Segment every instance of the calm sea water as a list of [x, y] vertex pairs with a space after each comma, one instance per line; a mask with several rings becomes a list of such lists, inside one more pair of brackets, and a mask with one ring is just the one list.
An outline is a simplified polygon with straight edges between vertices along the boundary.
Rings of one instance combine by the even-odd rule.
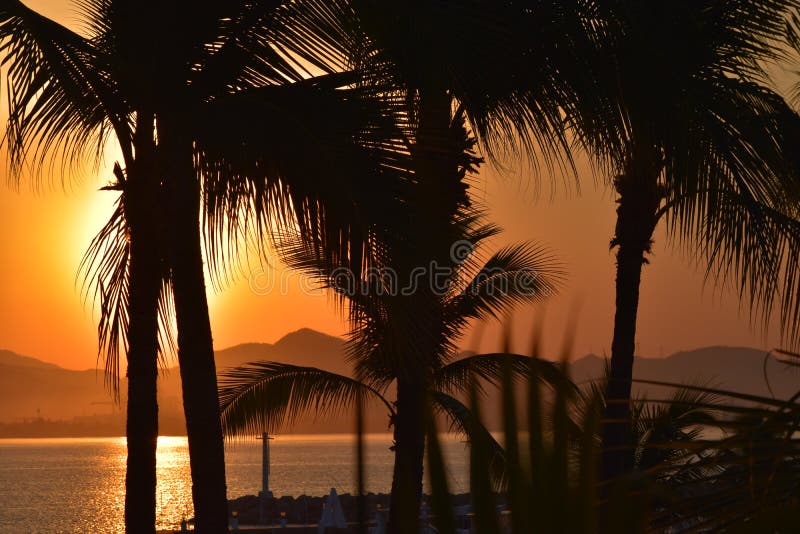
[[[126, 453], [124, 438], [62, 438], [56, 439], [0, 439], [0, 533], [123, 533], [124, 484]], [[308, 435], [303, 436], [279, 436], [271, 442], [271, 489], [276, 496], [325, 495], [334, 486], [339, 493], [354, 492], [354, 443], [352, 435]], [[192, 517], [190, 474], [186, 437], [160, 437], [158, 445], [158, 529], [177, 528], [182, 517]], [[234, 443], [226, 447], [228, 498], [258, 493], [261, 483], [261, 441]], [[367, 435], [366, 444], [366, 466], [367, 490], [375, 492], [387, 492], [391, 484], [393, 455], [389, 449], [390, 434]], [[443, 442], [453, 492], [464, 492], [467, 488], [467, 449], [456, 436], [446, 436]]]

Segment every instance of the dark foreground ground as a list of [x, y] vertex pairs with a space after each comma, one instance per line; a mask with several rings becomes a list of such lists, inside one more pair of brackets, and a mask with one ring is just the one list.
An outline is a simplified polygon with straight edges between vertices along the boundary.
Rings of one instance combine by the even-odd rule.
[[[279, 523], [283, 513], [287, 523], [304, 524], [316, 524], [321, 516], [323, 504], [328, 497], [310, 497], [304, 495], [296, 498], [292, 497], [269, 498], [266, 503], [267, 523]], [[229, 510], [238, 512], [239, 520], [242, 525], [257, 524], [259, 517], [259, 496], [242, 496], [229, 502]], [[379, 507], [385, 509], [389, 504], [389, 494], [365, 494], [366, 512], [367, 520], [373, 520]], [[340, 494], [339, 499], [345, 514], [346, 522], [358, 522], [357, 497], [349, 494]], [[453, 506], [460, 506], [469, 504], [469, 494], [453, 495]]]
[[[277, 498], [268, 498], [266, 502], [266, 525], [255, 528], [259, 521], [260, 500], [258, 496], [248, 495], [229, 501], [229, 512], [237, 512], [242, 532], [247, 532], [252, 534], [290, 531], [294, 534], [317, 533], [316, 524], [321, 517], [323, 505], [327, 497], [312, 497], [303, 495], [296, 498], [288, 496]], [[373, 524], [377, 510], [389, 508], [389, 495], [369, 493], [365, 497], [367, 522]], [[358, 522], [357, 497], [349, 494], [340, 494], [339, 498], [347, 522], [354, 524]], [[454, 507], [469, 505], [469, 494], [452, 495]], [[277, 526], [284, 517], [288, 528]], [[166, 531], [159, 534], [172, 534], [172, 531]], [[352, 531], [348, 529], [340, 532], [348, 533]], [[340, 531], [329, 529], [331, 533]]]

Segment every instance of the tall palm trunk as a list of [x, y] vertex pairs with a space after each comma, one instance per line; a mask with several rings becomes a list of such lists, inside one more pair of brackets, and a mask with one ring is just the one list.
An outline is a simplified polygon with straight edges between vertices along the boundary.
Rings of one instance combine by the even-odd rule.
[[[465, 198], [466, 187], [462, 181], [463, 175], [459, 169], [459, 156], [451, 131], [451, 97], [447, 92], [435, 84], [419, 90], [418, 119], [414, 157], [414, 168], [420, 179], [417, 195], [411, 201], [413, 227], [408, 228], [414, 247], [408, 253], [406, 270], [411, 273], [415, 268], [432, 264], [447, 265], [451, 258], [441, 256], [449, 254], [452, 218]], [[411, 329], [404, 334], [413, 338], [432, 336], [428, 339], [416, 339], [397, 366], [397, 405], [394, 430], [395, 454], [389, 524], [389, 531], [394, 534], [417, 531], [422, 492], [423, 468], [425, 445], [425, 424], [426, 380], [420, 370], [426, 368], [424, 360], [429, 354], [419, 348], [435, 344], [436, 322], [441, 319], [432, 315], [438, 307], [434, 288], [430, 287], [431, 278], [415, 288], [408, 309], [421, 314], [408, 320]]]
[[610, 370], [606, 392], [607, 405], [605, 411], [602, 440], [602, 470], [603, 480], [608, 480], [630, 471], [633, 466], [630, 413], [630, 405], [640, 284], [643, 264], [647, 261], [645, 257], [650, 251], [654, 229], [658, 219], [659, 206], [663, 196], [658, 180], [661, 169], [661, 160], [653, 150], [635, 157], [615, 182], [618, 199], [616, 234], [612, 242], [617, 248], [616, 293], [616, 306]]
[[156, 212], [157, 193], [153, 171], [152, 120], [150, 115], [150, 141], [145, 137], [147, 122], [143, 116], [137, 122], [137, 159], [128, 169], [128, 177], [125, 181], [125, 214], [130, 230], [129, 299], [129, 314], [127, 367], [128, 389], [126, 435], [127, 439], [127, 453], [125, 508], [126, 533], [155, 533], [156, 517], [156, 453], [158, 433], [157, 378], [158, 370], [158, 304], [162, 281]]
[[227, 505], [223, 439], [219, 415], [219, 406], [215, 362], [204, 275], [199, 217], [200, 205], [200, 188], [194, 172], [191, 142], [188, 136], [182, 135], [181, 121], [174, 117], [159, 118], [159, 130], [163, 151], [161, 155], [166, 161], [167, 204], [169, 211], [169, 250], [178, 336], [178, 353], [189, 447], [192, 479], [192, 490], [197, 532], [215, 534], [227, 531]]
[[401, 377], [397, 382], [397, 406], [394, 424], [394, 445], [395, 459], [390, 504], [389, 532], [393, 534], [416, 532], [419, 527], [418, 523], [419, 509], [422, 496], [423, 466], [425, 443], [424, 421], [425, 413], [425, 388], [421, 381]]

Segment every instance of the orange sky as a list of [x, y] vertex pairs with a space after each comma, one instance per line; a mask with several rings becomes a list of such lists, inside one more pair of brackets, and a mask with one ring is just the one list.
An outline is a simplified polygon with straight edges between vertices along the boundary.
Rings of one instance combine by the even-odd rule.
[[[109, 180], [113, 154], [99, 172], [84, 171], [82, 179], [71, 180], [63, 191], [59, 175], [51, 178], [54, 185], [33, 193], [28, 180], [17, 193], [4, 179], [0, 181], [0, 347], [76, 369], [94, 368], [96, 357], [96, 317], [89, 303], [84, 307], [75, 279], [78, 263], [89, 242], [109, 214], [115, 193], [96, 191]], [[576, 301], [581, 303], [574, 353], [609, 353], [613, 315], [614, 257], [607, 246], [614, 227], [614, 205], [612, 197], [586, 170], [580, 195], [556, 186], [553, 201], [547, 186], [538, 197], [533, 190], [535, 180], [530, 172], [505, 170], [501, 173], [486, 166], [477, 183], [475, 195], [489, 206], [493, 219], [508, 231], [496, 243], [533, 239], [552, 246], [566, 265], [570, 276], [562, 293], [546, 306], [546, 347], [554, 352], [562, 341], [566, 318]], [[692, 269], [690, 260], [666, 244], [663, 232], [657, 231], [653, 258], [645, 269], [639, 317], [638, 354], [650, 356], [666, 355], [677, 350], [713, 344], [742, 345], [771, 348], [778, 344], [776, 327], [766, 337], [750, 328], [746, 309], [741, 310], [734, 294], [716, 295], [712, 287], [703, 287], [702, 270]], [[209, 289], [215, 343], [218, 349], [248, 341], [273, 342], [289, 331], [307, 327], [338, 335], [347, 329], [325, 295], [305, 295], [296, 276], [288, 275], [288, 293], [257, 294], [250, 287], [260, 285], [264, 277], [255, 277], [252, 285], [246, 276], [219, 292]], [[65, 0], [28, 1], [28, 5], [71, 25], [75, 20]], [[534, 310], [526, 309], [515, 316], [518, 350], [526, 350]], [[497, 348], [496, 327], [489, 327], [481, 344], [485, 350]], [[0, 108], [5, 109], [5, 93]], [[548, 176], [539, 181], [548, 184]]]

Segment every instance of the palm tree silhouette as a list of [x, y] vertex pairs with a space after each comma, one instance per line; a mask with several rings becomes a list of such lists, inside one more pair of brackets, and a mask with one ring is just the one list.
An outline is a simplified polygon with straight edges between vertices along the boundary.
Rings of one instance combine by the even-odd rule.
[[[7, 140], [10, 153], [12, 174], [18, 176], [25, 158], [36, 162], [35, 174], [41, 174], [42, 167], [51, 153], [73, 163], [79, 161], [93, 145], [96, 137], [104, 135], [104, 129], [110, 127], [119, 144], [127, 171], [115, 166], [116, 184], [112, 187], [122, 191], [114, 216], [94, 242], [87, 258], [89, 270], [96, 269], [107, 284], [97, 286], [102, 306], [99, 330], [100, 354], [105, 356], [105, 378], [116, 396], [118, 390], [118, 352], [121, 345], [126, 348], [128, 363], [127, 459], [125, 517], [128, 532], [155, 531], [156, 448], [158, 432], [156, 382], [159, 345], [158, 330], [158, 310], [166, 295], [162, 290], [164, 267], [161, 261], [156, 215], [153, 211], [153, 192], [156, 182], [153, 168], [155, 147], [145, 113], [137, 114], [135, 125], [129, 123], [130, 103], [123, 101], [103, 74], [102, 64], [109, 51], [30, 10], [18, 2], [6, 2], [0, 12], [0, 34], [10, 67], [9, 100], [11, 104]], [[117, 237], [106, 258], [99, 256], [107, 237]], [[131, 269], [118, 269], [129, 264]]]
[[[529, 243], [504, 248], [482, 263], [481, 248], [500, 229], [484, 222], [477, 208], [464, 206], [450, 216], [450, 234], [438, 245], [441, 252], [431, 255], [437, 235], [425, 233], [424, 223], [445, 214], [425, 214], [430, 205], [417, 189], [427, 191], [427, 183], [417, 182], [405, 193], [406, 225], [373, 229], [373, 268], [360, 279], [341, 269], [320, 250], [314, 250], [286, 234], [277, 236], [277, 249], [289, 266], [311, 274], [345, 300], [351, 325], [348, 343], [350, 357], [355, 365], [356, 380], [311, 368], [303, 368], [267, 362], [231, 371], [223, 378], [221, 393], [223, 424], [229, 434], [246, 433], [258, 428], [272, 428], [292, 420], [304, 410], [314, 409], [323, 413], [349, 405], [363, 397], [382, 399], [393, 416], [395, 463], [392, 487], [390, 526], [398, 532], [414, 530], [422, 491], [422, 468], [427, 400], [465, 432], [470, 426], [470, 411], [452, 395], [465, 392], [472, 374], [498, 384], [503, 367], [503, 354], [482, 355], [456, 360], [457, 344], [471, 321], [500, 316], [518, 304], [542, 300], [552, 294], [561, 272], [548, 252]], [[471, 169], [476, 164], [466, 132], [457, 119], [450, 132], [451, 146], [463, 146], [462, 163]], [[513, 355], [513, 370], [517, 375], [528, 373], [530, 358]], [[394, 383], [397, 397], [393, 404], [385, 400], [387, 389]], [[543, 362], [542, 367], [548, 369], [552, 380], [557, 370]], [[468, 168], [460, 166], [462, 178]]]
[[[682, 449], [682, 444], [689, 444], [703, 437], [706, 429], [714, 428], [718, 431], [720, 427], [715, 407], [722, 399], [710, 391], [704, 391], [701, 386], [683, 387], [676, 385], [655, 398], [637, 396], [631, 399], [632, 448], [626, 451], [631, 457], [629, 461], [634, 468], [653, 476], [659, 482], [670, 485], [677, 485], [685, 482], [693, 476], [699, 477], [709, 467], [704, 464], [698, 464], [695, 470], [687, 459], [692, 453]], [[598, 430], [597, 426], [586, 423], [593, 419], [599, 421], [606, 403], [607, 375], [604, 380], [593, 381], [579, 389], [575, 399], [574, 414], [577, 423], [575, 428]], [[596, 435], [597, 441], [602, 436]]]
[[[84, 39], [13, 1], [3, 8], [1, 34], [10, 52], [12, 111], [8, 130], [15, 171], [31, 151], [41, 164], [56, 150], [76, 162], [110, 123], [123, 151], [126, 169], [117, 168], [115, 189], [123, 190], [119, 207], [88, 253], [84, 267], [95, 275], [102, 308], [100, 339], [109, 372], [116, 372], [120, 330], [127, 328], [129, 370], [129, 458], [126, 519], [128, 531], [154, 531], [158, 315], [166, 319], [169, 294], [159, 290], [169, 281], [177, 317], [179, 357], [189, 437], [197, 528], [216, 533], [227, 525], [223, 447], [201, 250], [200, 181], [202, 177], [204, 219], [213, 266], [230, 252], [219, 245], [224, 235], [270, 224], [293, 220], [314, 242], [330, 248], [331, 255], [363, 245], [355, 228], [358, 219], [380, 211], [383, 188], [391, 191], [393, 179], [404, 179], [401, 148], [391, 139], [398, 135], [389, 104], [370, 97], [380, 87], [358, 88], [354, 74], [332, 74], [336, 61], [325, 54], [315, 59], [316, 47], [330, 51], [341, 37], [314, 27], [332, 13], [324, 5], [313, 3], [254, 7], [247, 3], [194, 7], [188, 15], [176, 6], [160, 10], [156, 21], [140, 3], [112, 2], [85, 3], [80, 6], [93, 36]], [[315, 68], [331, 74], [307, 82], [305, 68]], [[144, 43], [139, 28], [148, 26], [152, 31]], [[320, 111], [330, 120], [320, 127]]]
[[[383, 243], [392, 243], [391, 264], [399, 273], [412, 273], [412, 268], [431, 264], [448, 265], [448, 246], [461, 238], [453, 220], [468, 203], [463, 177], [478, 162], [468, 153], [473, 143], [458, 133], [466, 123], [486, 154], [493, 157], [522, 149], [539, 155], [546, 164], [571, 164], [569, 146], [564, 130], [563, 113], [577, 104], [575, 86], [580, 69], [575, 47], [561, 37], [574, 34], [575, 10], [540, 2], [535, 6], [509, 2], [412, 2], [403, 4], [354, 0], [356, 33], [361, 32], [352, 62], [365, 65], [396, 85], [402, 98], [407, 101], [415, 129], [410, 141], [414, 174], [419, 186], [408, 193], [407, 222], [395, 227], [403, 230]], [[403, 303], [405, 325], [394, 325], [403, 335], [385, 341], [388, 358], [400, 359], [390, 366], [397, 372], [398, 413], [395, 419], [396, 463], [389, 530], [399, 533], [416, 526], [397, 523], [414, 519], [421, 492], [420, 463], [424, 446], [424, 394], [428, 390], [425, 361], [442, 346], [439, 298], [423, 287]], [[464, 35], [480, 35], [480, 39], [465, 39]], [[404, 512], [397, 504], [410, 503]], [[543, 32], [534, 36], [531, 27]]]
[[[220, 390], [221, 412], [224, 431], [228, 437], [251, 436], [266, 430], [271, 433], [290, 427], [300, 417], [312, 412], [315, 418], [330, 416], [356, 410], [357, 403], [370, 401], [382, 404], [386, 407], [389, 420], [394, 421], [397, 416], [396, 404], [387, 396], [395, 377], [391, 375], [360, 380], [314, 367], [305, 367], [270, 361], [256, 361], [226, 371], [221, 375]], [[470, 440], [482, 438], [489, 446], [491, 468], [495, 487], [502, 487], [505, 477], [504, 449], [459, 398], [467, 393], [469, 378], [477, 376], [498, 387], [504, 363], [510, 359], [514, 375], [523, 376], [530, 371], [531, 358], [514, 354], [498, 353], [475, 355], [453, 360], [432, 372], [427, 396], [432, 411], [447, 418], [450, 429], [467, 436]], [[551, 380], [558, 380], [558, 372], [549, 362], [533, 362], [534, 366], [542, 367], [541, 374]], [[418, 468], [421, 477], [423, 468], [421, 463]]]
[[625, 0], [594, 1], [587, 41], [595, 44], [587, 48], [585, 64], [599, 94], [572, 119], [579, 136], [605, 168], [616, 174], [612, 184], [617, 194], [617, 223], [611, 246], [617, 249], [616, 309], [603, 438], [603, 469], [606, 479], [630, 470], [630, 397], [641, 274], [651, 248], [654, 229], [664, 219], [669, 237], [690, 246], [691, 252], [706, 259], [708, 279], [720, 284], [733, 283], [740, 297], [749, 301], [753, 314], [767, 321], [774, 303], [779, 299], [782, 323], [790, 333], [797, 329], [797, 254], [800, 249], [800, 227], [794, 218], [798, 181], [792, 146], [798, 131], [797, 117], [778, 94], [765, 87], [764, 63], [781, 56], [778, 47], [789, 2], [722, 2], [701, 1], [646, 3]]

